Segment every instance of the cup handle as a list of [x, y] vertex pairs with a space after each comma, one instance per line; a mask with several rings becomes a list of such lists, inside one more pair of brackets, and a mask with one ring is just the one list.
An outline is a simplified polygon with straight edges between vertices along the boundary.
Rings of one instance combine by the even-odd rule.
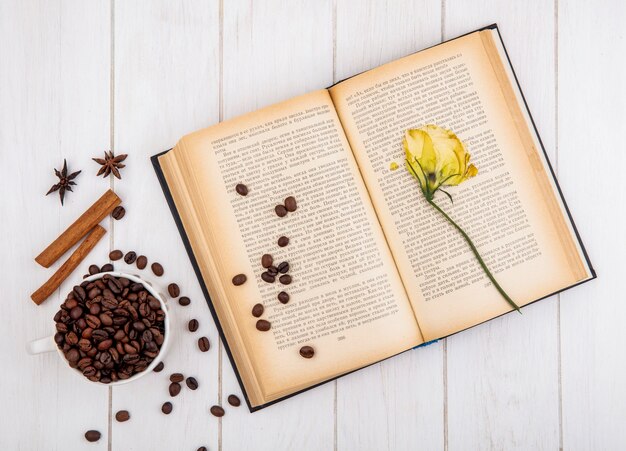
[[38, 354], [55, 351], [57, 348], [57, 346], [52, 335], [47, 337], [36, 340], [31, 341], [27, 346], [27, 350], [29, 354], [33, 355]]

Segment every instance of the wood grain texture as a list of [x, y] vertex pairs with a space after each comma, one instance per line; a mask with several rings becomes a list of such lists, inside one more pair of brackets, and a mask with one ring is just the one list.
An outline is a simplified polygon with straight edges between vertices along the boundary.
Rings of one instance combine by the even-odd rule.
[[[447, 345], [447, 374], [448, 444], [450, 450], [473, 449], [557, 449], [559, 445], [559, 389], [557, 301], [554, 297], [523, 309], [523, 315], [510, 314], [449, 338]], [[447, 0], [444, 20], [445, 40], [497, 21], [508, 52], [545, 146], [551, 159], [555, 161], [555, 46], [554, 3], [550, 0], [537, 0], [511, 3], [494, 0]]]
[[[90, 152], [107, 144], [109, 105], [108, 101], [109, 33], [106, 25], [109, 11], [107, 2], [82, 1], [52, 1], [43, 3], [10, 1], [0, 3], [0, 147], [2, 204], [3, 214], [0, 223], [1, 270], [3, 285], [3, 324], [0, 328], [0, 365], [4, 371], [1, 400], [0, 449], [13, 450], [49, 449], [54, 450], [80, 449], [87, 445], [83, 435], [88, 428], [103, 431], [103, 438], [90, 449], [105, 450], [107, 446], [107, 390], [78, 378], [56, 352], [33, 356], [27, 355], [25, 347], [28, 342], [54, 333], [53, 315], [59, 308], [60, 300], [83, 275], [80, 267], [45, 304], [38, 306], [28, 300], [28, 294], [49, 278], [62, 261], [45, 270], [32, 259], [102, 193], [87, 172]], [[67, 193], [63, 208], [56, 193], [44, 196], [56, 179], [52, 167], [62, 168], [65, 157], [70, 171], [82, 169], [75, 192]], [[100, 242], [94, 252], [106, 250], [106, 243]]]
[[[443, 346], [441, 342], [419, 350], [415, 350], [337, 380], [337, 449], [387, 450], [404, 449], [441, 449], [444, 445], [444, 411]], [[394, 2], [393, 8], [385, 2], [371, 2], [355, 9], [352, 1], [338, 0], [336, 15], [336, 32], [335, 73], [338, 80], [375, 67], [439, 42], [441, 37], [440, 1], [414, 2], [410, 1]]]
[[[123, 409], [129, 410], [132, 416], [130, 421], [123, 423], [112, 422], [112, 449], [139, 450], [194, 450], [201, 446], [218, 450], [219, 425], [207, 410], [217, 399], [219, 390], [218, 357], [218, 334], [148, 157], [172, 147], [184, 134], [219, 121], [219, 5], [216, 1], [193, 0], [180, 2], [144, 0], [131, 2], [121, 1], [115, 3], [114, 25], [115, 39], [114, 120], [115, 152], [129, 154], [121, 181], [115, 180], [115, 190], [123, 198], [127, 213], [123, 219], [115, 223], [113, 247], [146, 255], [150, 262], [144, 271], [117, 261], [116, 268], [139, 274], [150, 281], [164, 294], [169, 282], [175, 282], [181, 287], [181, 295], [191, 297], [191, 305], [184, 307], [166, 295], [171, 316], [171, 346], [165, 358], [165, 368], [162, 372], [150, 374], [142, 382], [114, 388], [112, 399], [112, 412]], [[184, 385], [181, 394], [171, 399], [168, 392], [169, 376], [173, 371], [197, 378], [200, 387], [193, 392]], [[197, 339], [207, 335], [213, 346], [209, 352], [202, 354], [197, 345]], [[156, 260], [164, 266], [165, 274], [159, 278], [153, 275], [149, 265]], [[200, 321], [200, 328], [195, 334], [188, 331], [187, 322], [194, 317]], [[170, 400], [175, 408], [167, 417], [161, 411], [161, 404]]]
[[[333, 46], [332, 5], [329, 1], [313, 2], [306, 0], [251, 2], [237, 0], [224, 2], [223, 118], [227, 119], [300, 94], [332, 85]], [[312, 391], [250, 415], [242, 408], [229, 408], [224, 399], [231, 393], [240, 394], [230, 363], [222, 351], [222, 402], [228, 411], [222, 421], [222, 449], [242, 450], [246, 449], [265, 450], [285, 449], [302, 450], [332, 450], [334, 439], [334, 383], [327, 384]]]
[[[5, 369], [0, 401], [4, 413], [0, 426], [0, 449], [92, 450], [247, 449], [297, 450], [512, 449], [623, 449], [626, 444], [626, 368], [622, 357], [626, 335], [621, 323], [626, 314], [621, 295], [624, 206], [626, 191], [615, 176], [626, 158], [616, 139], [626, 116], [624, 23], [626, 6], [618, 2], [462, 0], [383, 1], [355, 2], [348, 0], [178, 0], [53, 0], [46, 2], [4, 1], [0, 3], [0, 154], [3, 217], [0, 223], [0, 244], [5, 320], [0, 330], [0, 364]], [[509, 315], [427, 347], [404, 354], [254, 414], [227, 405], [226, 396], [241, 393], [147, 157], [170, 147], [185, 133], [309, 91], [491, 22], [498, 23], [528, 102], [599, 277], [596, 281], [525, 309], [523, 316]], [[109, 390], [75, 377], [55, 353], [29, 357], [24, 349], [27, 342], [53, 333], [52, 318], [61, 300], [92, 263], [105, 264], [110, 248], [136, 251], [164, 264], [166, 274], [160, 279], [122, 263], [115, 267], [145, 276], [163, 292], [168, 282], [177, 282], [193, 304], [184, 308], [171, 300], [173, 342], [162, 373], [149, 374], [140, 382]], [[108, 233], [80, 267], [45, 304], [37, 306], [26, 299], [62, 262], [44, 270], [32, 258], [112, 185], [128, 211], [122, 221], [103, 220]], [[94, 178], [98, 165], [90, 160], [110, 148], [129, 155], [121, 182]], [[63, 208], [55, 195], [43, 196], [55, 180], [52, 167], [60, 168], [65, 157], [71, 171], [82, 169], [75, 192], [67, 194]], [[174, 412], [166, 418], [159, 408], [168, 399], [168, 375], [176, 371], [197, 377], [201, 388], [173, 398]], [[104, 433], [98, 444], [87, 444], [82, 435], [90, 428]], [[228, 411], [221, 421], [211, 416], [207, 408], [220, 402]], [[209, 336], [213, 348], [203, 355], [195, 344], [201, 335]], [[129, 409], [132, 420], [118, 424], [111, 416], [119, 409]], [[185, 323], [193, 317], [200, 320], [200, 331], [189, 334]]]
[[[559, 174], [564, 192], [599, 278], [577, 290], [562, 294], [561, 299], [563, 448], [576, 450], [599, 449], [623, 449], [626, 445], [626, 365], [623, 358], [626, 345], [626, 330], [623, 325], [626, 312], [623, 293], [624, 279], [623, 253], [626, 248], [624, 228], [626, 189], [620, 178], [622, 164], [626, 164], [626, 158], [620, 138], [626, 115], [626, 92], [622, 86], [626, 77], [626, 68], [623, 58], [626, 53], [626, 39], [623, 25], [626, 19], [626, 6], [623, 2], [602, 1], [595, 4], [559, 2], [558, 75]], [[582, 130], [605, 130], [589, 139], [582, 139]], [[582, 177], [594, 183], [590, 187], [582, 182]], [[598, 162], [590, 164], [589, 158]]]

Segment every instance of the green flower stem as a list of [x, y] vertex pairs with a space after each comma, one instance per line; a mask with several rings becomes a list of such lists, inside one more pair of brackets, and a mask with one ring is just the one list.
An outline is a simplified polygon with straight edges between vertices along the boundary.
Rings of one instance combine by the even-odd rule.
[[521, 311], [519, 307], [508, 295], [495, 279], [478, 252], [475, 246], [469, 237], [459, 225], [454, 221], [431, 199], [427, 197], [427, 201], [440, 213], [448, 220], [448, 222], [454, 226], [464, 238], [468, 244], [482, 268], [490, 280], [498, 291], [513, 308], [521, 314]]

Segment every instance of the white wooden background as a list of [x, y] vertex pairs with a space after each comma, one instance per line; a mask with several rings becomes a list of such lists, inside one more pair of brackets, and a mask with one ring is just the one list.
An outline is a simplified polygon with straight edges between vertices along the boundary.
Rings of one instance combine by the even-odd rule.
[[[624, 293], [625, 210], [626, 188], [622, 180], [626, 161], [623, 133], [626, 126], [625, 1], [553, 0], [390, 0], [386, 1], [314, 0], [0, 0], [0, 287], [2, 311], [0, 318], [0, 450], [193, 450], [203, 445], [212, 450], [321, 450], [626, 449], [626, 297]], [[208, 407], [240, 392], [147, 157], [171, 146], [182, 134], [311, 90], [492, 22], [498, 23], [538, 127], [600, 279], [524, 309], [524, 314], [503, 317], [438, 343], [373, 366], [254, 414], [231, 407], [221, 421], [208, 414]], [[33, 257], [111, 184], [123, 199], [128, 213], [121, 222], [104, 221], [109, 232], [88, 260], [104, 264], [110, 249], [135, 250], [165, 264], [163, 283], [176, 280], [193, 301], [190, 307], [173, 306], [176, 333], [165, 371], [124, 387], [109, 389], [84, 383], [72, 375], [55, 353], [32, 357], [25, 353], [26, 342], [51, 333], [52, 317], [71, 281], [43, 305], [34, 306], [28, 295], [52, 273], [34, 263]], [[108, 149], [130, 154], [121, 182], [95, 179], [96, 165], [90, 159]], [[68, 194], [64, 208], [54, 196], [43, 197], [64, 157], [72, 170], [82, 169], [76, 192]], [[195, 392], [183, 389], [170, 416], [161, 415], [160, 406], [167, 398], [167, 375], [175, 370], [197, 377], [201, 387]], [[184, 331], [185, 322], [195, 316], [214, 345], [206, 355], [196, 350], [196, 336]], [[98, 444], [87, 444], [82, 434], [92, 428], [104, 433]], [[119, 424], [111, 417], [119, 409], [129, 409], [131, 421]]]

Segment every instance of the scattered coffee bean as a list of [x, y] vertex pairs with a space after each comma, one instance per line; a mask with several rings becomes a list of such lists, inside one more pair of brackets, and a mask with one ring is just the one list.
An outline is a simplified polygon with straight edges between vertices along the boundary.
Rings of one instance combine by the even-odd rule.
[[281, 262], [278, 266], [277, 268], [279, 272], [284, 274], [288, 272], [290, 268], [289, 263], [285, 262]]
[[219, 406], [215, 405], [210, 408], [210, 413], [216, 417], [220, 417], [224, 416], [225, 412], [223, 408]]
[[281, 291], [277, 296], [279, 301], [283, 304], [285, 304], [289, 302], [290, 298], [289, 294], [286, 292], [285, 291]]
[[136, 263], [137, 268], [141, 270], [145, 269], [147, 265], [147, 257], [143, 255], [142, 255], [137, 258]]
[[159, 362], [155, 367], [153, 370], [155, 372], [161, 372], [164, 368], [164, 364], [163, 362]]
[[189, 389], [194, 390], [196, 390], [198, 387], [199, 386], [197, 380], [193, 377], [188, 377], [185, 382]]
[[287, 274], [284, 274], [280, 276], [279, 280], [281, 284], [287, 285], [291, 283], [292, 282], [292, 278], [291, 276]]
[[239, 286], [245, 283], [247, 279], [246, 275], [244, 274], [238, 274], [232, 278], [232, 281], [233, 285], [238, 286]]
[[188, 330], [191, 332], [195, 332], [197, 331], [199, 327], [199, 323], [198, 320], [194, 319], [191, 319], [188, 323]]
[[187, 306], [190, 305], [191, 301], [189, 297], [185, 296], [181, 297], [178, 300], [179, 305], [183, 306]]
[[161, 409], [164, 414], [168, 415], [172, 412], [173, 406], [171, 402], [166, 402], [162, 405]]
[[114, 266], [111, 264], [106, 264], [101, 267], [101, 272], [110, 272], [114, 271]]
[[257, 330], [262, 331], [269, 331], [271, 328], [271, 324], [270, 322], [266, 320], [261, 319], [256, 322], [256, 326]]
[[101, 438], [101, 434], [99, 431], [95, 430], [88, 430], [84, 435], [87, 441], [92, 442], [96, 442]]
[[202, 446], [198, 448], [197, 451], [208, 451], [207, 447], [203, 446]]
[[275, 277], [278, 273], [278, 268], [274, 266], [269, 266], [271, 267], [267, 268], [267, 271], [270, 275]]
[[157, 262], [153, 263], [152, 263], [151, 267], [152, 271], [157, 277], [161, 277], [164, 273], [164, 270], [161, 264]]
[[261, 263], [264, 268], [269, 268], [273, 263], [273, 257], [269, 254], [264, 254], [261, 259]]
[[137, 257], [137, 255], [134, 251], [130, 251], [124, 256], [124, 260], [126, 264], [132, 264], [136, 261]]
[[198, 339], [198, 345], [199, 349], [203, 352], [207, 352], [210, 348], [210, 343], [208, 338], [206, 337], [202, 337]]
[[112, 251], [109, 254], [109, 259], [113, 261], [115, 261], [120, 260], [123, 256], [124, 255], [122, 251], [117, 249]]
[[169, 392], [170, 396], [175, 397], [179, 394], [181, 390], [181, 386], [179, 383], [173, 382], [169, 385]]
[[92, 275], [96, 274], [100, 272], [100, 268], [97, 265], [93, 264], [89, 266], [89, 270], [88, 271], [90, 275]]
[[286, 209], [288, 212], [292, 212], [296, 211], [297, 207], [297, 204], [295, 199], [293, 196], [289, 196], [284, 200], [284, 204]]
[[252, 309], [252, 314], [253, 316], [258, 318], [259, 317], [263, 314], [264, 310], [264, 306], [262, 304], [258, 303], [254, 305], [254, 306]]
[[246, 196], [248, 193], [248, 189], [246, 185], [239, 183], [241, 184], [237, 184], [235, 188], [237, 193], [241, 195], [242, 196]]
[[289, 243], [289, 238], [285, 236], [280, 236], [277, 243], [279, 247], [284, 247], [288, 245]]
[[170, 375], [170, 381], [172, 382], [179, 383], [183, 381], [184, 379], [184, 377], [182, 373], [174, 373]]
[[274, 283], [275, 281], [275, 276], [271, 275], [268, 271], [266, 271], [261, 274], [261, 276], [262, 280], [268, 283]]
[[286, 216], [288, 212], [284, 205], [277, 205], [275, 208], [275, 212], [277, 216], [282, 217]]
[[126, 410], [121, 410], [116, 413], [115, 417], [118, 422], [124, 422], [129, 420], [130, 419], [130, 415], [128, 411]]
[[119, 220], [123, 218], [125, 214], [125, 209], [122, 205], [115, 207], [112, 212], [111, 215], [115, 220]]
[[238, 407], [240, 406], [241, 402], [239, 398], [236, 395], [232, 394], [228, 396], [228, 402], [231, 406]]
[[177, 298], [180, 294], [180, 290], [179, 286], [175, 283], [170, 283], [168, 286], [168, 291], [169, 295], [173, 298]]
[[300, 350], [299, 352], [302, 357], [309, 359], [313, 357], [314, 355], [314, 349], [310, 346], [303, 346]]
[[104, 274], [100, 279], [75, 286], [66, 298], [60, 309], [54, 316], [57, 332], [55, 342], [66, 358], [70, 366], [80, 372], [89, 380], [106, 384], [127, 379], [147, 369], [157, 356], [165, 338], [164, 322], [166, 313], [162, 310], [161, 305], [140, 283], [133, 283], [127, 278]]

